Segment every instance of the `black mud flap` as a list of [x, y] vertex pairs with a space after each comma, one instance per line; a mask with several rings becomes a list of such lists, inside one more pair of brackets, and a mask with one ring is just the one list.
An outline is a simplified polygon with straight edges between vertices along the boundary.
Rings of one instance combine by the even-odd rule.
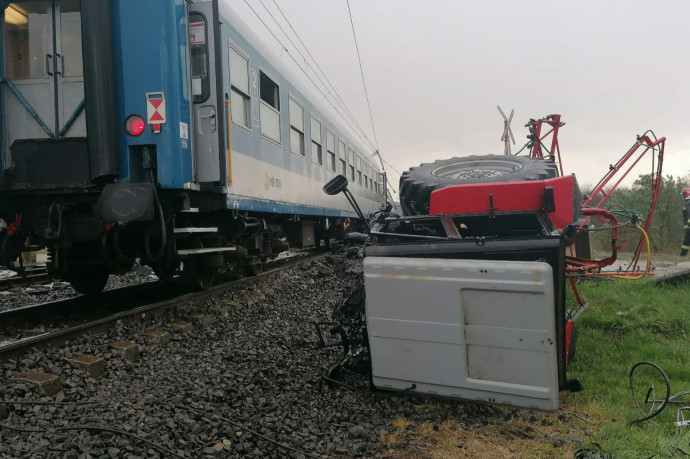
[[116, 184], [109, 184], [105, 186], [95, 206], [95, 214], [98, 219], [103, 222], [116, 222], [125, 223], [139, 221], [149, 221], [153, 220], [155, 214], [153, 185], [149, 183], [118, 183]]
[[14, 141], [10, 147], [11, 157], [11, 165], [3, 185], [5, 189], [13, 190], [78, 188], [90, 185], [90, 172], [88, 147], [87, 138], [62, 138], [58, 139], [30, 139]]

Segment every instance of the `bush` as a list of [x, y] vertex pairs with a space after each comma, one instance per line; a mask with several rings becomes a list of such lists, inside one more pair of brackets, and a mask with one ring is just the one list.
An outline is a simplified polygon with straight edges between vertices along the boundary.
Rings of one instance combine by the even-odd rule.
[[[662, 179], [660, 195], [649, 232], [653, 253], [675, 254], [679, 250], [683, 237], [682, 211], [684, 206], [682, 191], [685, 186], [686, 178], [675, 178], [669, 175]], [[633, 211], [646, 220], [651, 204], [651, 175], [641, 175], [630, 187], [620, 187], [615, 190], [603, 207], [613, 211]], [[619, 233], [618, 245], [623, 252], [631, 252], [635, 250], [640, 240], [640, 233], [633, 229], [621, 229]], [[610, 251], [610, 231], [594, 232], [592, 239], [592, 244], [595, 251]], [[629, 219], [617, 216], [619, 223], [629, 223]], [[585, 190], [585, 194], [592, 190]]]

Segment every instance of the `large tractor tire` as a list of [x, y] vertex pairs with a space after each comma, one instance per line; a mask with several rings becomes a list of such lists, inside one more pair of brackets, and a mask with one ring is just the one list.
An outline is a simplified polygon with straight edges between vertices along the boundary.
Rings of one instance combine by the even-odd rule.
[[431, 193], [435, 190], [455, 185], [478, 183], [505, 182], [513, 182], [554, 178], [558, 176], [557, 166], [553, 161], [545, 159], [536, 159], [520, 156], [494, 155], [458, 157], [422, 164], [403, 173], [400, 180], [399, 193], [401, 206], [404, 216], [425, 215], [429, 213]]

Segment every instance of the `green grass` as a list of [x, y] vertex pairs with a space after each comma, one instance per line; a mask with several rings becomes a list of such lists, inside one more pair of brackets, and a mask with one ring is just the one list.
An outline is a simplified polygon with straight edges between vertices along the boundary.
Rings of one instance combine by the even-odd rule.
[[[656, 287], [650, 281], [630, 281], [616, 280], [605, 282], [585, 282], [580, 287], [581, 294], [591, 306], [575, 321], [579, 331], [577, 359], [569, 365], [568, 376], [579, 378], [585, 387], [583, 392], [564, 395], [564, 409], [572, 408], [582, 412], [597, 413], [597, 424], [592, 426], [593, 440], [601, 444], [606, 451], [618, 458], [646, 458], [656, 454], [660, 457], [681, 457], [682, 453], [674, 452], [673, 447], [678, 447], [690, 454], [690, 427], [674, 427], [677, 406], [671, 405], [655, 419], [633, 426], [629, 421], [641, 416], [631, 397], [628, 375], [631, 367], [638, 361], [653, 361], [664, 369], [671, 381], [671, 393], [690, 390], [690, 284]], [[574, 304], [571, 296], [568, 303]]]
[[[672, 253], [661, 253], [652, 251], [652, 262], [679, 262], [690, 261], [690, 256], [679, 256], [680, 245], [677, 250]], [[593, 258], [598, 259], [602, 259], [611, 255], [611, 250], [594, 250], [592, 253]], [[634, 256], [633, 252], [618, 252], [618, 259], [627, 260], [629, 261]], [[644, 265], [646, 253], [644, 251], [640, 257], [640, 263]]]

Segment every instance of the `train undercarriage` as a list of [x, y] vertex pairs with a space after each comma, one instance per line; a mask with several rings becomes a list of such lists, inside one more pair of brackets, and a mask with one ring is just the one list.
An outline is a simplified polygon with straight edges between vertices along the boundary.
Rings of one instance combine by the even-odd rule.
[[215, 196], [193, 191], [163, 191], [148, 183], [106, 186], [102, 193], [73, 193], [42, 195], [37, 192], [20, 196], [11, 195], [0, 198], [0, 209], [12, 209], [0, 222], [0, 264], [22, 272], [22, 253], [43, 250], [47, 251], [47, 269], [53, 276], [69, 281], [76, 291], [85, 294], [97, 294], [104, 288], [110, 274], [122, 274], [137, 264], [150, 266], [159, 278], [168, 281], [179, 274], [195, 288], [206, 289], [212, 286], [217, 273], [233, 269], [250, 276], [260, 273], [264, 264], [291, 247], [310, 247], [329, 244], [332, 239], [341, 239], [345, 230], [346, 220], [278, 214], [267, 214], [228, 210], [224, 201]]

